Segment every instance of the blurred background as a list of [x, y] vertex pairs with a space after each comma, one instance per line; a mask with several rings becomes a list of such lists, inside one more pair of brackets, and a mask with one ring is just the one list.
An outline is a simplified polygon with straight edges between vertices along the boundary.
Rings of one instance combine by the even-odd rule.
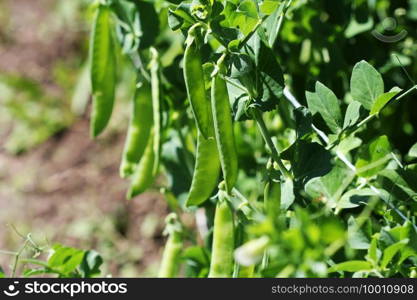
[[126, 126], [128, 122], [128, 105], [134, 75], [129, 68], [124, 68], [123, 79], [119, 85], [116, 112], [106, 133], [96, 142], [89, 137], [88, 108], [90, 95], [88, 74], [85, 67], [88, 49], [88, 38], [92, 15], [88, 0], [0, 0], [0, 251], [0, 266], [9, 274], [13, 258], [6, 251], [17, 251], [23, 242], [22, 236], [32, 233], [32, 238], [40, 245], [52, 245], [56, 243], [84, 249], [94, 249], [102, 255], [105, 262], [104, 273], [116, 276], [151, 276], [155, 274], [163, 242], [162, 230], [167, 209], [165, 203], [157, 193], [147, 193], [129, 202], [124, 199], [128, 183], [120, 179], [118, 171]]

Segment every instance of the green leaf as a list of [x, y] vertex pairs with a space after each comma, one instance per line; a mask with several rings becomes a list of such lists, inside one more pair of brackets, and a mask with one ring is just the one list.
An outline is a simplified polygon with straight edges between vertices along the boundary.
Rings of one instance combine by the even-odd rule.
[[[287, 3], [283, 2], [278, 6], [276, 6], [276, 7], [272, 14], [266, 19], [264, 23], [264, 27], [266, 31], [266, 35], [268, 38], [268, 44], [270, 48], [273, 48], [278, 36], [278, 31], [280, 28], [279, 24], [280, 20], [280, 17], [284, 11], [286, 4]], [[275, 2], [276, 4], [276, 1], [264, 1], [264, 3], [269, 2]]]
[[264, 0], [260, 6], [260, 12], [267, 15], [272, 15], [278, 8], [278, 7], [283, 4], [278, 2], [279, 1], [271, 0]]
[[240, 32], [244, 35], [249, 34], [254, 28], [259, 20], [256, 3], [252, 0], [246, 0], [242, 1], [237, 1], [237, 3], [232, 4], [228, 1], [224, 13], [229, 26], [233, 28], [238, 28]]
[[397, 253], [407, 245], [409, 241], [407, 238], [396, 243], [391, 245], [385, 249], [384, 248], [383, 255], [381, 262], [381, 268], [384, 269], [387, 267], [387, 266], [392, 260]]
[[53, 255], [49, 258], [48, 263], [48, 267], [60, 273], [61, 276], [72, 276], [72, 274], [82, 262], [84, 257], [85, 252], [82, 250], [69, 247], [65, 247], [60, 245], [53, 246]]
[[360, 110], [362, 106], [361, 103], [360, 103], [356, 101], [352, 101], [348, 106], [346, 111], [344, 120], [343, 129], [353, 126], [357, 123], [360, 118]]
[[348, 169], [343, 165], [336, 165], [331, 172], [322, 177], [318, 177], [314, 178], [308, 182], [305, 186], [305, 190], [308, 195], [313, 199], [320, 199], [323, 203], [328, 203], [329, 207], [334, 207], [338, 201], [344, 191], [350, 184], [354, 177], [354, 172]]
[[80, 266], [80, 271], [83, 278], [90, 278], [96, 275], [100, 275], [100, 268], [103, 263], [103, 260], [101, 256], [96, 251], [92, 250], [88, 251], [86, 251]]
[[258, 38], [254, 38], [255, 42], [255, 53], [256, 72], [258, 73], [257, 80], [259, 81], [258, 86], [262, 88], [258, 93], [259, 97], [263, 103], [268, 104], [271, 108], [275, 108], [283, 94], [284, 84], [285, 86], [283, 74], [279, 62], [277, 61], [275, 53], [269, 48]]
[[323, 176], [330, 172], [332, 168], [332, 163], [331, 161], [332, 157], [330, 152], [321, 145], [317, 143], [311, 143], [304, 140], [299, 140], [282, 152], [282, 159], [293, 161], [293, 171], [298, 183], [306, 184], [311, 178]]
[[358, 176], [368, 178], [373, 176], [377, 174], [384, 169], [387, 163], [390, 159], [391, 148], [387, 136], [381, 136], [369, 144], [364, 148], [362, 148], [358, 156], [358, 159], [356, 163], [357, 172]]
[[361, 204], [366, 205], [368, 202], [370, 197], [378, 195], [371, 189], [366, 188], [364, 189], [359, 189], [361, 190], [354, 189], [350, 190], [343, 195], [340, 199], [340, 200], [337, 204], [337, 209], [339, 210], [349, 208], [354, 208], [360, 206]]
[[319, 113], [329, 128], [335, 133], [340, 133], [342, 126], [342, 118], [339, 101], [336, 96], [331, 90], [321, 83], [317, 81], [316, 86], [316, 93], [307, 92], [306, 95], [308, 106], [313, 115]]
[[375, 68], [365, 61], [362, 61], [355, 65], [352, 73], [351, 82], [351, 93], [354, 100], [360, 102], [367, 110], [371, 110], [376, 100], [380, 95], [384, 93], [384, 83], [381, 75]]
[[378, 238], [375, 236], [374, 236], [371, 241], [370, 247], [369, 247], [368, 251], [367, 260], [371, 261], [374, 266], [376, 266], [377, 265], [381, 255], [381, 251], [378, 248]]
[[369, 247], [369, 241], [368, 239], [358, 226], [357, 222], [353, 216], [351, 216], [348, 220], [348, 245], [353, 249], [368, 249]]
[[336, 149], [336, 153], [342, 154], [346, 155], [353, 150], [361, 146], [362, 142], [362, 140], [352, 135], [349, 135], [349, 136], [345, 138], [337, 145]]
[[303, 139], [304, 137], [309, 135], [313, 131], [312, 124], [312, 117], [310, 111], [305, 107], [302, 106], [293, 110], [296, 126], [296, 131], [298, 140], [299, 139]]
[[210, 263], [210, 255], [206, 249], [202, 247], [197, 246], [193, 246], [184, 250], [182, 254], [182, 259], [186, 261], [186, 268], [185, 272], [188, 277], [207, 277], [209, 269]]
[[242, 2], [241, 0], [237, 11], [250, 18], [254, 18], [254, 19], [258, 18], [258, 13], [256, 3], [252, 0], [243, 0]]
[[294, 190], [294, 184], [292, 179], [290, 178], [286, 178], [281, 184], [281, 209], [285, 211], [292, 205], [295, 199]]
[[243, 54], [236, 54], [231, 57], [231, 66], [230, 77], [233, 78], [237, 78], [248, 75], [249, 73], [253, 72], [253, 63], [249, 55]]
[[411, 147], [411, 148], [408, 153], [409, 156], [415, 158], [417, 157], [417, 143], [415, 144]]
[[398, 188], [405, 192], [407, 196], [413, 198], [411, 199], [417, 200], [417, 168], [408, 168], [410, 169], [390, 170], [385, 170], [381, 171], [379, 175], [389, 180], [391, 182], [387, 186], [387, 190], [392, 192], [392, 188]]
[[402, 90], [398, 88], [397, 88], [395, 89], [394, 89], [389, 92], [383, 94], [378, 97], [371, 108], [370, 115], [377, 114], [383, 109], [388, 102], [392, 100], [395, 96], [399, 94]]
[[329, 267], [329, 272], [338, 272], [342, 271], [351, 272], [365, 271], [370, 270], [372, 269], [372, 265], [370, 262], [366, 261], [356, 260], [351, 260], [353, 261], [348, 261], [341, 263], [335, 265], [330, 268]]
[[345, 31], [345, 37], [349, 39], [357, 35], [370, 30], [374, 27], [374, 23], [373, 19], [371, 15], [370, 14], [368, 18], [365, 23], [358, 20], [354, 17], [352, 17], [351, 21]]
[[[283, 95], [284, 83], [284, 77], [280, 65], [274, 52], [259, 38], [258, 34], [254, 34], [247, 44], [244, 49], [246, 57], [244, 62], [240, 61], [241, 69], [244, 71], [239, 78], [240, 84], [244, 86], [248, 93], [244, 91], [233, 89], [229, 92], [229, 96], [231, 99], [235, 99], [233, 105], [236, 109], [239, 105], [236, 101], [244, 98], [249, 94], [253, 100], [255, 100], [260, 110], [265, 111], [270, 111], [276, 108], [276, 107]], [[252, 60], [252, 64], [247, 61], [248, 56]], [[253, 71], [250, 71], [251, 66], [253, 66]], [[239, 73], [234, 71], [234, 74], [239, 75]], [[237, 69], [235, 66], [233, 70]]]
[[182, 257], [184, 259], [191, 260], [195, 262], [204, 266], [209, 266], [210, 262], [210, 260], [206, 250], [204, 248], [196, 246], [192, 246], [184, 250]]
[[3, 269], [2, 269], [0, 265], [0, 278], [6, 278], [6, 276]]

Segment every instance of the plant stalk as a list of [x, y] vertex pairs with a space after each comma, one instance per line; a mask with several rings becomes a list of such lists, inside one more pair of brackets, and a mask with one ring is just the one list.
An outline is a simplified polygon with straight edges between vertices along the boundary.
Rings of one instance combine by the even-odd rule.
[[264, 140], [270, 149], [273, 160], [277, 163], [280, 170], [283, 175], [287, 178], [288, 178], [292, 179], [292, 175], [287, 169], [283, 163], [281, 159], [280, 155], [273, 142], [269, 134], [268, 130], [264, 121], [261, 113], [258, 109], [254, 108], [253, 107], [252, 112], [253, 116], [258, 125]]

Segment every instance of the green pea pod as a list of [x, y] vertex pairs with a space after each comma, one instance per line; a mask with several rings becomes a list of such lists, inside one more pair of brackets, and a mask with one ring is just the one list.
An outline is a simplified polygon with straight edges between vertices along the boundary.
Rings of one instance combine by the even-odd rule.
[[265, 185], [264, 196], [264, 211], [273, 222], [276, 222], [278, 216], [279, 216], [281, 208], [280, 209], [281, 203], [281, 186], [280, 182], [275, 182], [271, 180]]
[[136, 90], [132, 103], [131, 116], [130, 123], [125, 143], [120, 171], [120, 175], [123, 179], [132, 175], [140, 160], [145, 151], [149, 138], [152, 126], [153, 116], [152, 114], [151, 87], [148, 82], [144, 81], [141, 87]]
[[182, 228], [179, 222], [175, 213], [168, 215], [166, 220], [167, 224], [166, 231], [168, 234], [168, 238], [165, 246], [159, 271], [158, 277], [163, 278], [173, 278], [177, 275], [179, 267], [183, 245]]
[[155, 156], [153, 145], [153, 132], [151, 132], [147, 146], [143, 156], [138, 165], [132, 177], [131, 185], [127, 194], [127, 198], [131, 199], [147, 190], [152, 184], [155, 178], [155, 174], [153, 171], [154, 166]]
[[[220, 198], [217, 204], [214, 221], [214, 227], [211, 260], [209, 275], [210, 278], [227, 278], [232, 276], [233, 270], [234, 238], [234, 229], [233, 212], [227, 200]], [[220, 194], [224, 193], [222, 190]]]
[[197, 127], [202, 134], [204, 138], [210, 137], [210, 129], [211, 125], [209, 113], [209, 101], [206, 96], [206, 92], [203, 67], [200, 50], [194, 36], [196, 27], [192, 27], [189, 32], [184, 57], [184, 78], [185, 80], [188, 98], [190, 102], [194, 117], [197, 123]]
[[153, 172], [155, 175], [158, 171], [160, 161], [162, 142], [162, 116], [161, 101], [159, 71], [159, 54], [155, 48], [151, 48], [151, 53], [152, 57], [150, 65], [151, 73], [152, 98], [153, 114], [154, 128], [153, 132], [154, 134], [153, 136], [154, 140], [153, 145], [155, 158], [153, 168]]
[[227, 192], [230, 194], [237, 180], [238, 172], [238, 160], [235, 142], [232, 115], [226, 82], [221, 77], [218, 72], [212, 79], [211, 94], [212, 109], [215, 133], [222, 170]]
[[214, 138], [205, 139], [199, 131], [198, 133], [197, 141], [196, 162], [190, 191], [186, 202], [186, 206], [197, 206], [208, 200], [217, 185], [220, 171], [220, 164], [217, 149], [216, 142]]
[[105, 128], [109, 122], [113, 109], [115, 93], [116, 73], [116, 57], [111, 25], [111, 11], [109, 7], [105, 5], [99, 5], [95, 19], [92, 32], [90, 49], [91, 69], [90, 68], [93, 98], [90, 130], [93, 137], [98, 136]]

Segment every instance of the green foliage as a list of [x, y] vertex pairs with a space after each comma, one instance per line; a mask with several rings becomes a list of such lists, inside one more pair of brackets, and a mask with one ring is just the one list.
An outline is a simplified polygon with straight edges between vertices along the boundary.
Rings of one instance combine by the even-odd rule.
[[37, 265], [39, 268], [29, 268], [25, 270], [23, 276], [28, 277], [37, 276], [47, 274], [51, 274], [61, 278], [73, 278], [77, 277], [84, 278], [89, 278], [101, 275], [100, 268], [104, 260], [96, 251], [86, 251], [74, 248], [62, 246], [63, 245], [54, 245], [50, 251], [50, 255], [46, 262], [35, 259], [27, 259], [23, 262], [33, 265]]
[[[392, 54], [405, 63], [413, 77], [417, 76], [417, 38], [413, 30], [414, 10], [410, 5], [410, 14], [404, 14], [401, 26], [409, 29], [407, 37], [395, 44], [385, 44], [370, 31], [380, 29], [381, 17], [397, 12], [404, 5], [385, 0], [373, 1], [295, 1], [229, 0], [157, 1], [151, 2], [108, 0], [121, 51], [133, 61], [140, 83], [146, 82], [152, 86], [153, 132], [154, 136], [145, 154], [136, 158], [137, 167], [132, 179], [131, 197], [143, 192], [151, 185], [158, 169], [162, 175], [155, 185], [164, 190], [172, 210], [195, 213], [199, 231], [189, 228], [189, 234], [182, 236], [193, 245], [181, 252], [183, 260], [178, 260], [178, 246], [174, 255], [176, 264], [185, 263], [187, 277], [219, 276], [276, 277], [409, 277], [417, 267], [416, 184], [416, 103], [407, 99], [417, 88], [408, 88], [408, 77]], [[172, 248], [173, 239], [169, 236], [166, 251]]]
[[11, 277], [15, 277], [19, 275], [16, 273], [21, 271], [21, 276], [28, 277], [37, 277], [44, 276], [62, 278], [92, 278], [102, 275], [101, 269], [103, 262], [102, 256], [93, 250], [82, 250], [57, 244], [51, 247], [47, 246], [39, 246], [32, 238], [30, 233], [24, 239], [23, 244], [17, 252], [7, 251], [1, 251], [0, 253], [13, 256], [14, 258], [10, 275], [6, 274], [0, 266], [0, 278]]

